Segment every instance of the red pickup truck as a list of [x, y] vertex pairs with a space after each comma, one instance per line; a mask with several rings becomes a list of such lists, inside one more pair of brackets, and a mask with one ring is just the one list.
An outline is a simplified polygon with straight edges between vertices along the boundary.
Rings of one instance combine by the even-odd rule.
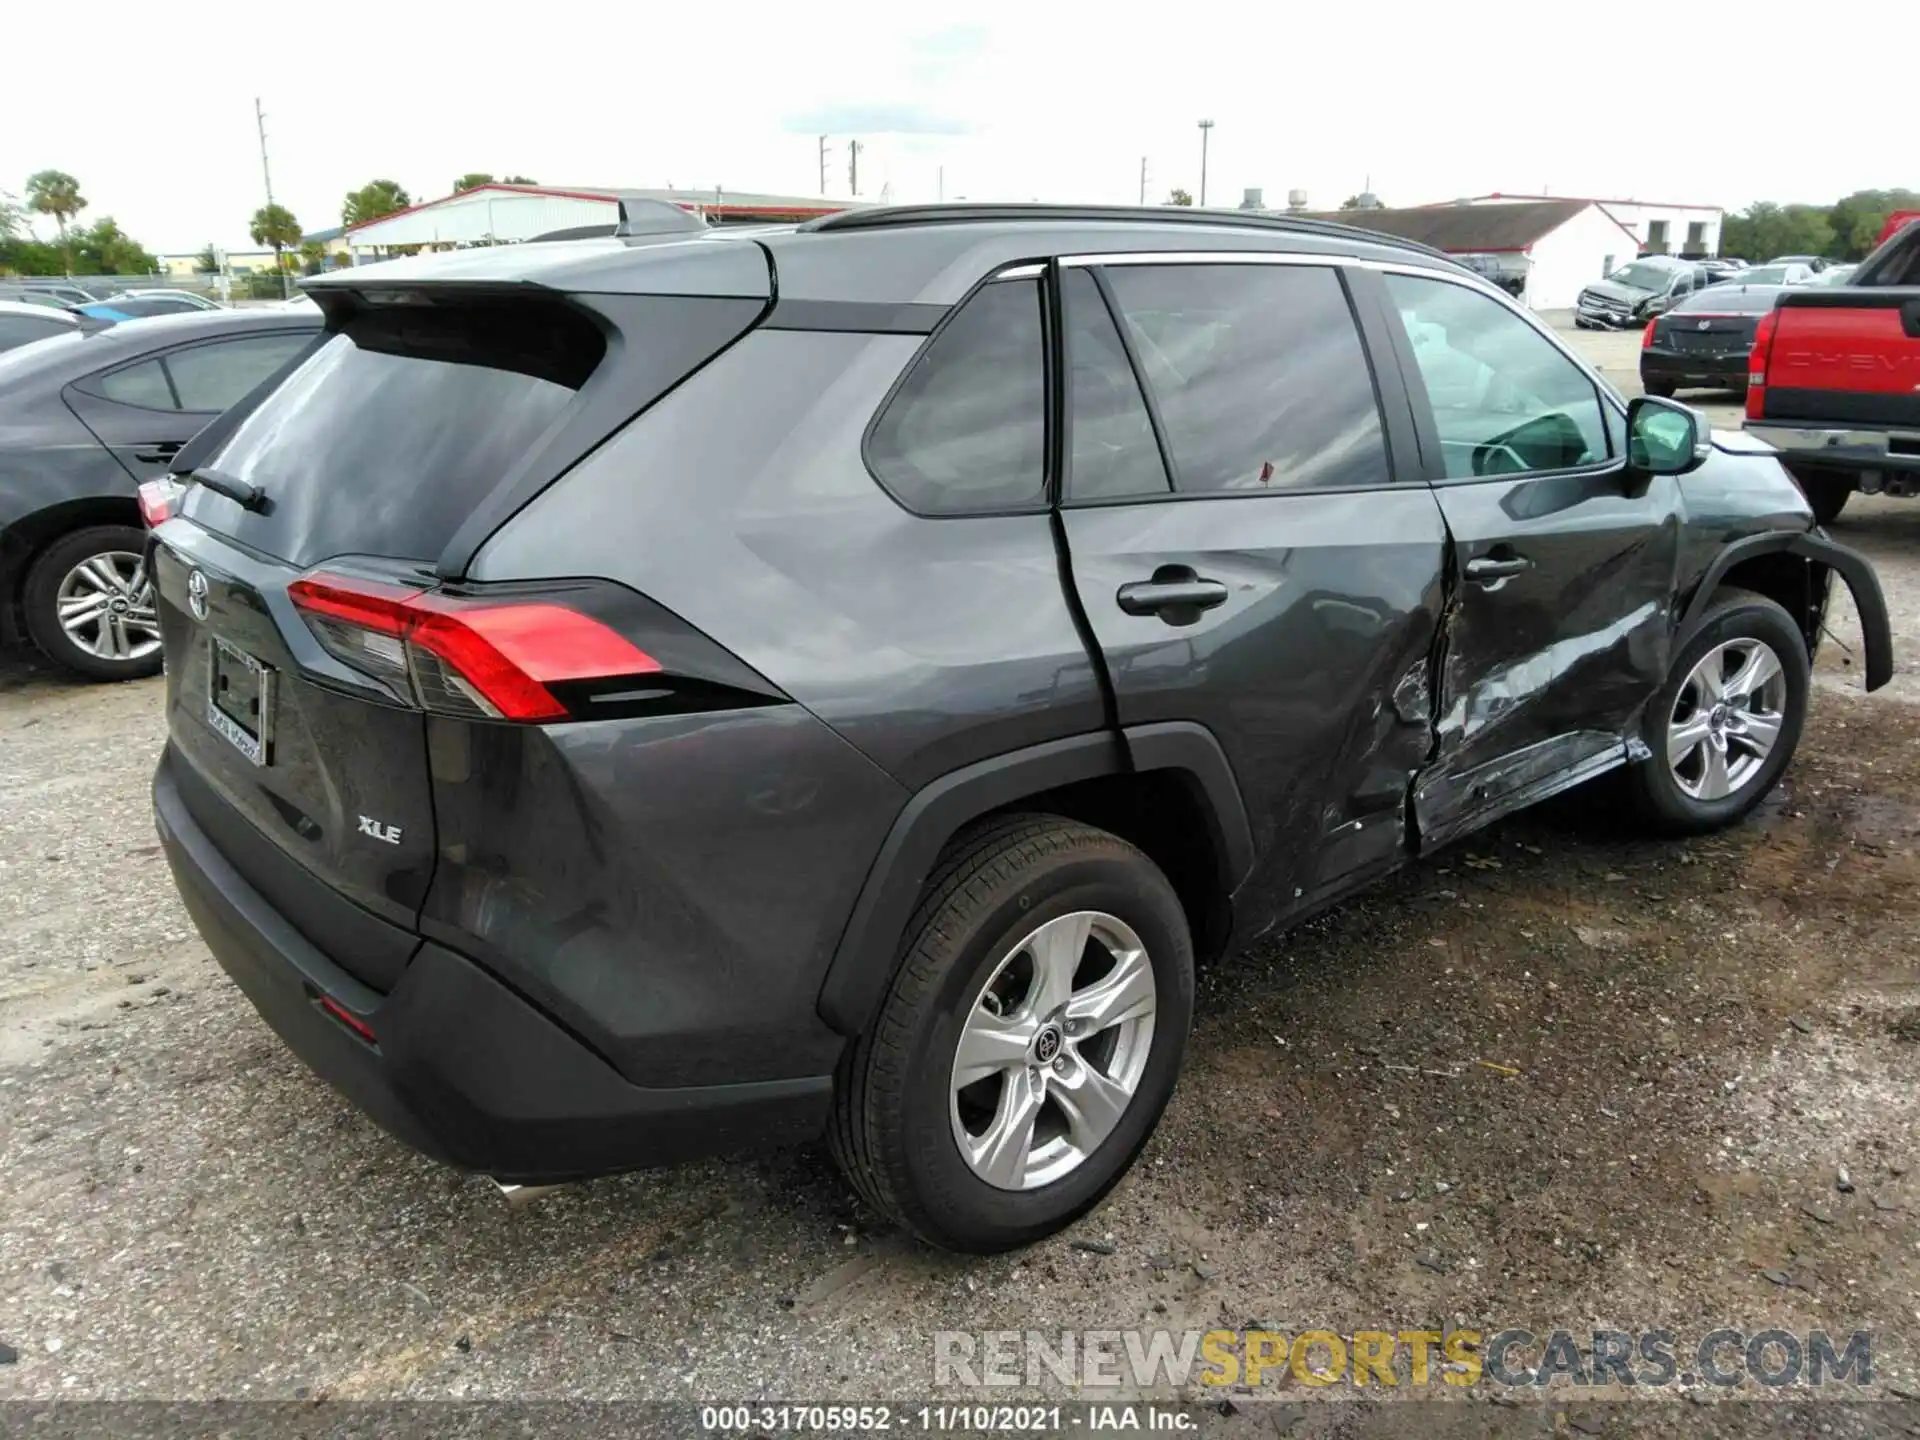
[[1750, 356], [1745, 429], [1777, 447], [1823, 525], [1837, 516], [1854, 490], [1905, 495], [1920, 494], [1920, 212], [1892, 216], [1882, 243], [1862, 264], [1845, 287], [1800, 286], [1787, 289], [1757, 327]]

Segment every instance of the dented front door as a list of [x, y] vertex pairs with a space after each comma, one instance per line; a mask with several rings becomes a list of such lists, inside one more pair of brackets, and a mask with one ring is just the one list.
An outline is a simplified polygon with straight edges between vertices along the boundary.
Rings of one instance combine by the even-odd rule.
[[1400, 351], [1430, 476], [1450, 533], [1449, 601], [1440, 639], [1435, 752], [1414, 788], [1414, 809], [1422, 844], [1428, 848], [1625, 758], [1642, 708], [1664, 678], [1669, 655], [1681, 505], [1677, 480], [1630, 471], [1623, 458], [1619, 417], [1587, 372], [1531, 318], [1475, 286], [1439, 276], [1388, 273], [1382, 289], [1405, 342]]

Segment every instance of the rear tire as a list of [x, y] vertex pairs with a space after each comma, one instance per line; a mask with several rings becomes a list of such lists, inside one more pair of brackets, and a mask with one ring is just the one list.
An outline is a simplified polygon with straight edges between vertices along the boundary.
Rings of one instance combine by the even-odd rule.
[[1675, 394], [1678, 387], [1674, 382], [1666, 381], [1645, 380], [1643, 384], [1643, 389], [1647, 394], [1659, 398], [1672, 398]]
[[1830, 472], [1808, 471], [1794, 473], [1795, 480], [1808, 502], [1817, 523], [1823, 526], [1830, 524], [1840, 515], [1857, 486], [1852, 478]]
[[1804, 637], [1782, 606], [1759, 594], [1729, 587], [1714, 598], [1700, 623], [1676, 649], [1667, 680], [1647, 706], [1640, 733], [1653, 756], [1626, 771], [1626, 786], [1637, 811], [1650, 828], [1666, 834], [1699, 834], [1738, 822], [1770, 791], [1790, 762], [1803, 727], [1809, 691], [1810, 666]]
[[26, 629], [50, 661], [89, 680], [113, 682], [159, 674], [163, 661], [152, 586], [139, 568], [147, 534], [135, 526], [105, 525], [78, 530], [59, 539], [46, 548], [29, 568], [23, 594]]
[[1194, 1004], [1192, 944], [1182, 904], [1157, 865], [1117, 836], [1061, 817], [1020, 814], [964, 832], [948, 847], [907, 927], [899, 968], [878, 1017], [847, 1053], [838, 1072], [831, 1146], [840, 1166], [868, 1205], [939, 1247], [977, 1253], [1001, 1251], [1045, 1237], [1091, 1209], [1127, 1171], [1150, 1135], [1173, 1090]]

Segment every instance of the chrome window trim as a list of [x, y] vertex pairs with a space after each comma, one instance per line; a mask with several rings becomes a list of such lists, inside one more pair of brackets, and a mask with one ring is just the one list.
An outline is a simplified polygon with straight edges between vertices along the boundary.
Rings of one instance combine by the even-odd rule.
[[1562, 342], [1554, 330], [1506, 292], [1471, 272], [1452, 273], [1435, 267], [1332, 253], [1260, 250], [1219, 249], [1195, 251], [1134, 251], [1072, 254], [1058, 257], [1058, 264], [1064, 268], [1167, 264], [1254, 264], [1360, 268], [1453, 284], [1489, 297], [1526, 322], [1595, 385], [1604, 405], [1610, 405], [1617, 418], [1624, 420], [1627, 403], [1596, 368]]

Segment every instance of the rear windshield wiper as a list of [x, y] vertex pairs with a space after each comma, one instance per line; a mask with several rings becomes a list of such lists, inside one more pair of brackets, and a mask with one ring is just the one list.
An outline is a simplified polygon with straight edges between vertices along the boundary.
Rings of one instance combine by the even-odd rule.
[[267, 497], [262, 488], [210, 468], [204, 467], [176, 476], [183, 483], [200, 485], [239, 504], [248, 511], [260, 512], [265, 509]]

